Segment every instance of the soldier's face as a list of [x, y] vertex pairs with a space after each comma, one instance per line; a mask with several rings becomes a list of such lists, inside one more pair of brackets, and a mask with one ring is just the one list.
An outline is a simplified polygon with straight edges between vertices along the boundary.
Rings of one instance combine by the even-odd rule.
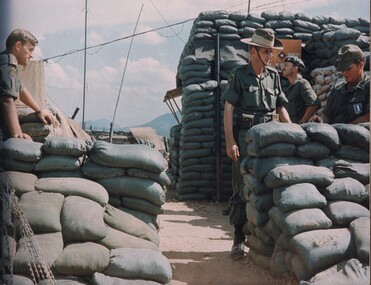
[[260, 48], [256, 51], [259, 53], [260, 57], [265, 64], [269, 64], [269, 63], [273, 56], [273, 49], [269, 48]]
[[21, 42], [17, 42], [16, 47], [17, 52], [16, 53], [15, 55], [19, 64], [24, 66], [27, 65], [27, 64], [32, 57], [32, 54], [35, 48], [35, 46], [34, 46], [28, 42], [23, 44]]
[[344, 79], [348, 84], [352, 85], [356, 85], [362, 77], [364, 64], [365, 63], [361, 62], [358, 64], [353, 63], [348, 69], [342, 72]]
[[285, 77], [287, 77], [293, 74], [293, 71], [294, 67], [293, 63], [289, 62], [285, 62], [282, 69], [282, 75]]

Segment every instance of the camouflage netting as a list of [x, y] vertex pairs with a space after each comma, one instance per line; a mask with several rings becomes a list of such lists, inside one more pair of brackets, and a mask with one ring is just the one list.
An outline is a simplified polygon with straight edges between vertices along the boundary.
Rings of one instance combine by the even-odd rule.
[[[93, 284], [97, 285], [118, 284], [168, 284], [173, 277], [169, 261], [160, 251], [158, 215], [162, 214], [165, 201], [165, 189], [171, 182], [166, 173], [167, 164], [160, 152], [145, 145], [116, 145], [101, 141], [89, 142], [76, 138], [54, 136], [46, 138], [45, 143], [16, 139], [9, 139], [1, 145], [1, 165], [5, 171], [1, 173], [0, 181], [11, 181], [10, 185], [19, 201], [19, 205], [34, 233], [33, 238], [39, 247], [58, 284]], [[17, 285], [30, 284], [50, 284], [43, 278], [34, 274], [30, 269], [30, 264], [34, 258], [28, 237], [21, 233], [22, 220], [15, 220], [15, 239], [17, 247], [13, 262], [13, 280]]]
[[[310, 17], [301, 13], [279, 12], [281, 13], [268, 12], [248, 15], [223, 11], [209, 11], [200, 13], [193, 23], [189, 38], [181, 54], [178, 67], [177, 80], [177, 87], [183, 88], [182, 105], [182, 124], [175, 126], [170, 135], [173, 142], [170, 169], [172, 185], [176, 192], [179, 200], [196, 199], [214, 199], [217, 187], [216, 182], [216, 142], [217, 126], [220, 126], [221, 139], [220, 140], [222, 157], [221, 162], [221, 199], [227, 199], [231, 194], [231, 161], [225, 156], [225, 144], [223, 124], [223, 102], [217, 102], [217, 88], [220, 87], [222, 93], [227, 83], [228, 76], [235, 67], [245, 64], [247, 59], [247, 45], [240, 42], [240, 38], [251, 37], [256, 28], [272, 28], [279, 39], [301, 39], [303, 44], [302, 57], [307, 66], [305, 73], [314, 86], [314, 90], [321, 100], [322, 104], [319, 114], [326, 104], [329, 92], [339, 78], [338, 74], [333, 66], [335, 56], [340, 45], [348, 43], [358, 44], [367, 54], [370, 43], [369, 32], [370, 22], [366, 19], [345, 19], [321, 16]], [[220, 38], [220, 84], [218, 87], [215, 65], [215, 43], [216, 33]], [[216, 121], [217, 104], [220, 104], [220, 121]]]

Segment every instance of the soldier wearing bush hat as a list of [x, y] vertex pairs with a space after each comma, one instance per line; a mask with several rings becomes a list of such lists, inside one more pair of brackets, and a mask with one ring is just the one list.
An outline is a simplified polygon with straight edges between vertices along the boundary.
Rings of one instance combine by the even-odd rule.
[[287, 56], [284, 65], [282, 69], [282, 75], [288, 79], [290, 84], [285, 93], [289, 102], [286, 106], [286, 108], [290, 116], [292, 122], [301, 124], [307, 122], [315, 113], [320, 106], [320, 101], [308, 81], [302, 77], [301, 72], [304, 70], [305, 66], [302, 60], [296, 56]]
[[251, 38], [240, 40], [248, 45], [249, 51], [249, 63], [239, 67], [230, 75], [227, 87], [223, 95], [225, 101], [224, 116], [224, 125], [226, 145], [226, 150], [228, 157], [232, 159], [232, 185], [233, 193], [230, 199], [231, 210], [229, 214], [229, 223], [234, 226], [234, 237], [231, 252], [231, 258], [238, 258], [244, 256], [244, 249], [245, 235], [243, 231], [243, 226], [246, 222], [246, 203], [242, 198], [242, 193], [244, 184], [240, 170], [240, 164], [244, 156], [247, 156], [247, 147], [244, 137], [247, 131], [253, 126], [260, 123], [264, 123], [277, 116], [281, 122], [291, 122], [285, 106], [287, 99], [281, 88], [280, 79], [277, 70], [269, 66], [271, 60], [273, 56], [273, 49], [283, 49], [282, 43], [275, 39], [273, 30], [269, 29], [256, 29]]
[[337, 84], [331, 92], [328, 98], [327, 104], [320, 117], [316, 116], [311, 120], [318, 122], [323, 122], [332, 124], [337, 123], [347, 123], [356, 124], [364, 122], [369, 122], [370, 98], [370, 77], [364, 71], [365, 61], [365, 57], [361, 49], [357, 46], [353, 44], [349, 44], [341, 47], [338, 52], [337, 70], [341, 72], [344, 78], [344, 82]]

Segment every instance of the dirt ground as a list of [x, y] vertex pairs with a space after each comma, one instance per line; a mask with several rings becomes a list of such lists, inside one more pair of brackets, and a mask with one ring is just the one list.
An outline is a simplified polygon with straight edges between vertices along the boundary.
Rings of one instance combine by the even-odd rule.
[[174, 197], [174, 191], [169, 190], [167, 194], [167, 201], [164, 206], [165, 214], [160, 215], [160, 248], [164, 256], [168, 258], [171, 264], [173, 272], [173, 276], [172, 285], [206, 285], [210, 284], [217, 285], [293, 285], [298, 283], [293, 280], [273, 277], [270, 272], [254, 264], [250, 258], [246, 257], [240, 260], [232, 260], [229, 255], [232, 242], [232, 227], [228, 221], [228, 216], [222, 215], [222, 210], [227, 207], [227, 202], [218, 203], [211, 201], [193, 201], [179, 202]]

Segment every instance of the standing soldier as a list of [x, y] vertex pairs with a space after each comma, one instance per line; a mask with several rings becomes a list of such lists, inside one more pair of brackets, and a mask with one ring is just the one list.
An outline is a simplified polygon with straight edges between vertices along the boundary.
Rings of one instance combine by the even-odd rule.
[[[279, 75], [276, 69], [268, 66], [273, 54], [273, 49], [283, 50], [283, 44], [276, 39], [271, 29], [256, 29], [251, 38], [240, 40], [249, 45], [249, 52], [250, 58], [248, 64], [240, 67], [232, 74], [229, 80], [228, 85], [223, 95], [225, 100], [224, 119], [224, 124], [226, 144], [226, 150], [228, 157], [232, 159], [232, 183], [233, 193], [230, 199], [231, 210], [229, 216], [229, 223], [234, 226], [234, 239], [231, 254], [232, 258], [244, 257], [244, 249], [245, 235], [242, 230], [243, 226], [246, 222], [246, 203], [241, 197], [244, 184], [242, 176], [240, 172], [240, 164], [242, 159], [247, 153], [247, 146], [244, 140], [244, 136], [247, 130], [254, 125], [272, 120], [275, 111], [278, 114], [279, 120], [283, 122], [291, 122], [288, 113], [284, 106], [288, 101], [283, 92], [281, 87]], [[233, 122], [237, 115], [234, 125]]]

